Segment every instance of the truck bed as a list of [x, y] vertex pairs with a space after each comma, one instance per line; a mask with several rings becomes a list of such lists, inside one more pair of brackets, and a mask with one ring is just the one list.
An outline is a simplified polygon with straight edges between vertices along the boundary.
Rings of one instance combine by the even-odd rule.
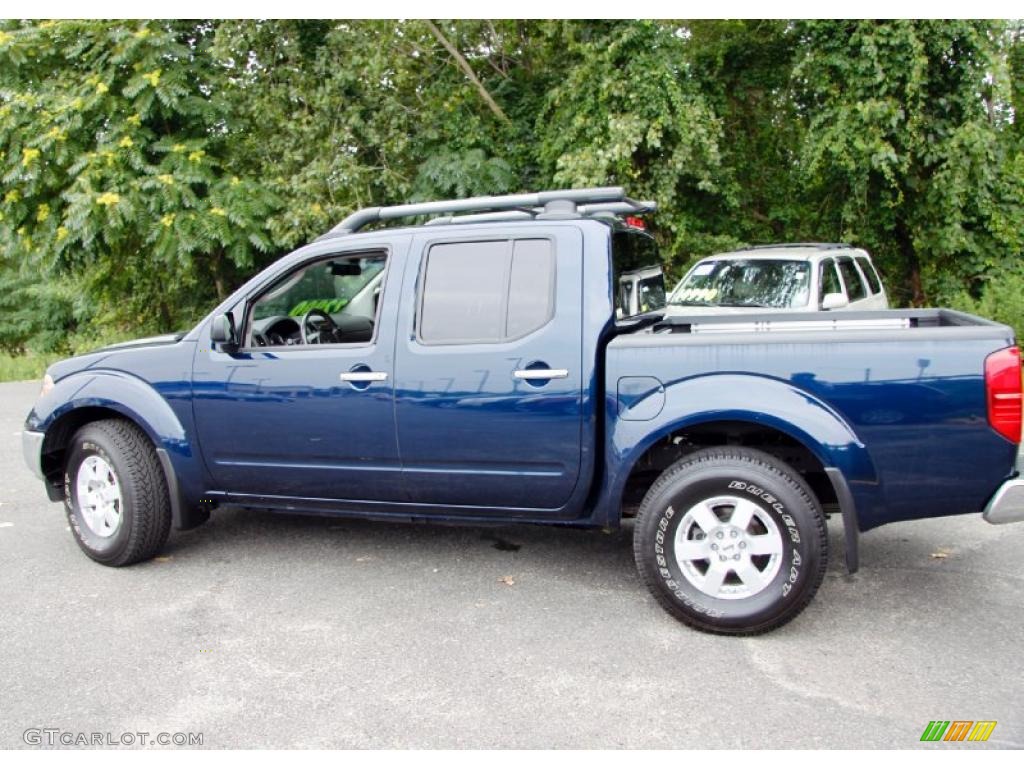
[[[859, 312], [779, 314], [768, 313], [670, 318], [617, 335], [607, 346], [606, 391], [620, 394], [619, 409], [636, 407], [639, 396], [623, 401], [621, 382], [654, 378], [663, 386], [664, 412], [693, 412], [689, 423], [718, 419], [747, 420], [770, 426], [774, 412], [782, 425], [786, 415], [818, 405], [819, 421], [833, 419], [849, 428], [850, 439], [823, 438], [821, 463], [847, 461], [862, 530], [893, 521], [980, 511], [1012, 466], [1016, 447], [988, 426], [983, 360], [991, 353], [1015, 343], [1010, 327], [946, 308]], [[611, 434], [610, 448], [629, 439]], [[631, 429], [628, 415], [622, 429]]]

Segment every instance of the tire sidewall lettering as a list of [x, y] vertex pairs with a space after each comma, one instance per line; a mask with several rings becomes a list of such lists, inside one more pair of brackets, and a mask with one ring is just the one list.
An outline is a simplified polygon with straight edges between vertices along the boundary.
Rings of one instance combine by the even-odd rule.
[[91, 440], [85, 439], [73, 446], [70, 453], [71, 459], [64, 471], [64, 503], [66, 515], [73, 534], [81, 543], [97, 554], [103, 556], [114, 555], [125, 547], [130, 533], [131, 520], [128, 512], [130, 501], [128, 497], [129, 491], [122, 479], [122, 517], [120, 529], [112, 537], [104, 538], [96, 535], [85, 525], [83, 514], [78, 508], [75, 489], [78, 473], [84, 460], [89, 456], [94, 455], [101, 457], [111, 466], [121, 479], [122, 473], [119, 462], [102, 446]]
[[682, 577], [673, 552], [676, 528], [684, 516], [679, 512], [688, 508], [685, 504], [698, 502], [695, 498], [679, 503], [687, 494], [685, 488], [674, 496], [663, 500], [657, 517], [651, 542], [653, 572], [660, 587], [686, 610], [711, 619], [721, 619], [743, 614], [747, 605], [755, 605], [754, 613], [759, 613], [776, 603], [788, 604], [798, 593], [808, 559], [802, 549], [804, 540], [798, 523], [784, 501], [763, 486], [763, 480], [735, 479], [727, 481], [722, 478], [717, 481], [718, 490], [699, 494], [704, 498], [728, 494], [748, 497], [771, 515], [782, 532], [783, 561], [772, 583], [762, 591], [748, 598], [733, 600], [715, 598], [705, 595]]

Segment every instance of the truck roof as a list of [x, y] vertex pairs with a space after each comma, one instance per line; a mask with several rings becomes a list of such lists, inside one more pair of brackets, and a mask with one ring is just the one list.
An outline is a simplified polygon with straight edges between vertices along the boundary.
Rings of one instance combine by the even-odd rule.
[[713, 254], [699, 259], [698, 263], [709, 260], [775, 260], [779, 259], [812, 261], [830, 256], [846, 254], [855, 255], [869, 255], [864, 250], [848, 244], [836, 243], [783, 243], [779, 244], [752, 246], [732, 251]]

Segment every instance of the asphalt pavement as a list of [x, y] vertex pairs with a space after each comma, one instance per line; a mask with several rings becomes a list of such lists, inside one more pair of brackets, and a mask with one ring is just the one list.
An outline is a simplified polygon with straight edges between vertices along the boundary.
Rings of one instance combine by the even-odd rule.
[[39, 384], [0, 383], [0, 575], [0, 748], [23, 747], [25, 730], [50, 728], [73, 734], [202, 733], [204, 747], [555, 747], [915, 747], [930, 720], [997, 720], [988, 744], [927, 744], [930, 749], [1024, 747], [1024, 524], [994, 527], [974, 515], [892, 525], [863, 535], [860, 573], [845, 575], [839, 521], [830, 529], [832, 563], [816, 600], [800, 617], [774, 634], [746, 639], [711, 636], [688, 629], [664, 613], [642, 587], [632, 561], [630, 525], [611, 533], [518, 526], [495, 528], [392, 524], [222, 509], [197, 530], [173, 534], [160, 558], [127, 569], [108, 569], [85, 558], [72, 539], [60, 504], [48, 503], [44, 490], [22, 463], [20, 431]]

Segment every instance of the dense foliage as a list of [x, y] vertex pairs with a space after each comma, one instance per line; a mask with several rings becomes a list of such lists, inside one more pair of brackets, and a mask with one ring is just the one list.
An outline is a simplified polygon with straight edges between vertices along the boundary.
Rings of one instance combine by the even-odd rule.
[[410, 21], [304, 21], [0, 22], [0, 349], [60, 353], [89, 340], [186, 326], [248, 275], [362, 205], [562, 186], [618, 184], [663, 206], [651, 223], [674, 276], [694, 257], [746, 242], [845, 239], [874, 252], [897, 303], [949, 303], [1013, 322], [1024, 335], [1024, 127], [1015, 117], [1024, 105], [1024, 33], [1018, 23], [979, 21], [696, 21]]

